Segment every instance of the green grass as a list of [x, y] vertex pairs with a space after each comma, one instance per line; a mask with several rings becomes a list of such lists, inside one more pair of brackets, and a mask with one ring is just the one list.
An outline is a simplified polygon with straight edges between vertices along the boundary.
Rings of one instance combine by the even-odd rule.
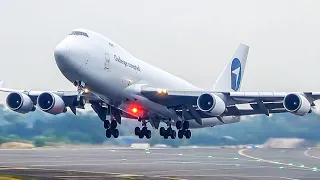
[[33, 180], [35, 179], [21, 177], [13, 175], [1, 175], [0, 173], [0, 180]]

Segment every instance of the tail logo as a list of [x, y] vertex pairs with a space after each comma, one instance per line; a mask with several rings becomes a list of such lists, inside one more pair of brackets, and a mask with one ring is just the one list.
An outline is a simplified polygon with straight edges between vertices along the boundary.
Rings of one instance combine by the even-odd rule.
[[241, 71], [242, 69], [240, 60], [238, 58], [234, 58], [231, 65], [231, 87], [234, 91], [238, 91], [240, 87], [242, 76]]

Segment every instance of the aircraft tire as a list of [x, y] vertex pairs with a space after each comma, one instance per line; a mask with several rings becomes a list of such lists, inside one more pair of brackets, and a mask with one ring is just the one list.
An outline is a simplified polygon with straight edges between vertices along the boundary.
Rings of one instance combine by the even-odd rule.
[[107, 138], [111, 138], [112, 132], [112, 130], [111, 129], [107, 129], [106, 132], [106, 136]]
[[110, 122], [107, 120], [105, 120], [104, 122], [103, 120], [104, 126], [105, 129], [109, 129], [110, 127]]
[[182, 128], [183, 124], [182, 125], [182, 121], [177, 121], [176, 123], [176, 127], [178, 130]]
[[145, 136], [144, 135], [143, 131], [140, 131], [139, 136], [140, 140], [141, 139]]
[[184, 121], [183, 124], [183, 129], [189, 129], [189, 122], [188, 121]]
[[191, 137], [191, 131], [190, 130], [186, 130], [185, 133], [185, 137], [188, 139], [192, 138]]
[[164, 139], [168, 139], [168, 135], [167, 132], [163, 135]]
[[171, 136], [171, 139], [175, 139], [176, 137], [176, 132], [177, 131], [173, 130], [171, 132], [170, 138]]
[[112, 129], [116, 129], [117, 127], [117, 122], [114, 120], [112, 120], [111, 123], [111, 127]]
[[168, 127], [167, 131], [166, 129], [166, 133], [168, 136], [172, 136], [171, 135], [173, 131], [174, 130], [170, 127]]
[[178, 133], [178, 138], [181, 139], [182, 139], [184, 135], [184, 131], [183, 130], [179, 130]]
[[151, 131], [149, 130], [147, 130], [145, 135], [147, 139], [150, 139], [151, 137]]
[[118, 129], [114, 129], [113, 131], [112, 129], [112, 134], [114, 138], [118, 138], [119, 136], [119, 130]]
[[160, 132], [160, 136], [164, 136], [165, 132], [166, 131], [164, 127], [161, 127], [159, 131]]
[[139, 136], [139, 135], [141, 131], [139, 127], [135, 127], [135, 135], [138, 136]]
[[141, 131], [143, 135], [144, 133], [144, 136], [147, 132], [147, 130], [148, 130], [146, 126], [144, 126]]

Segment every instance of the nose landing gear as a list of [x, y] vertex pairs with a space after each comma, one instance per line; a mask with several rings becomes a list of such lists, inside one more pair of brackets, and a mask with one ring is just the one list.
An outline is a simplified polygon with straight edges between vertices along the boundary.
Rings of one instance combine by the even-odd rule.
[[81, 96], [85, 91], [85, 83], [82, 81], [75, 80], [73, 84], [77, 87], [77, 96], [76, 100], [74, 104], [76, 105], [74, 106], [84, 106], [85, 104], [85, 99], [83, 98], [81, 98]]

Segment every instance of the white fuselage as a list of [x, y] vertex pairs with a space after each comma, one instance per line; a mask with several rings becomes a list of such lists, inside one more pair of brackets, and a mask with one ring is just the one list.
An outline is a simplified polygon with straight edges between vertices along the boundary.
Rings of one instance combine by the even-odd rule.
[[[130, 101], [124, 100], [135, 98], [136, 100], [143, 109], [150, 113], [154, 113], [164, 118], [170, 118], [176, 121], [179, 119], [175, 112], [162, 105], [153, 102], [144, 97], [125, 91], [126, 88], [134, 84], [146, 84], [152, 87], [159, 88], [186, 90], [202, 90], [182, 79], [164, 71], [134, 57], [118, 45], [110, 40], [95, 32], [83, 29], [74, 30], [87, 33], [88, 37], [77, 35], [70, 35], [65, 39], [59, 43], [55, 50], [55, 57], [57, 65], [65, 77], [72, 82], [79, 80], [85, 82], [87, 87], [104, 101], [108, 104], [118, 108], [129, 113], [126, 107], [130, 105]], [[191, 128], [196, 128], [212, 126], [221, 124], [217, 118], [208, 118], [203, 120], [203, 125], [199, 125], [193, 120], [189, 121]], [[224, 117], [224, 123], [231, 123], [240, 121], [239, 117]]]

